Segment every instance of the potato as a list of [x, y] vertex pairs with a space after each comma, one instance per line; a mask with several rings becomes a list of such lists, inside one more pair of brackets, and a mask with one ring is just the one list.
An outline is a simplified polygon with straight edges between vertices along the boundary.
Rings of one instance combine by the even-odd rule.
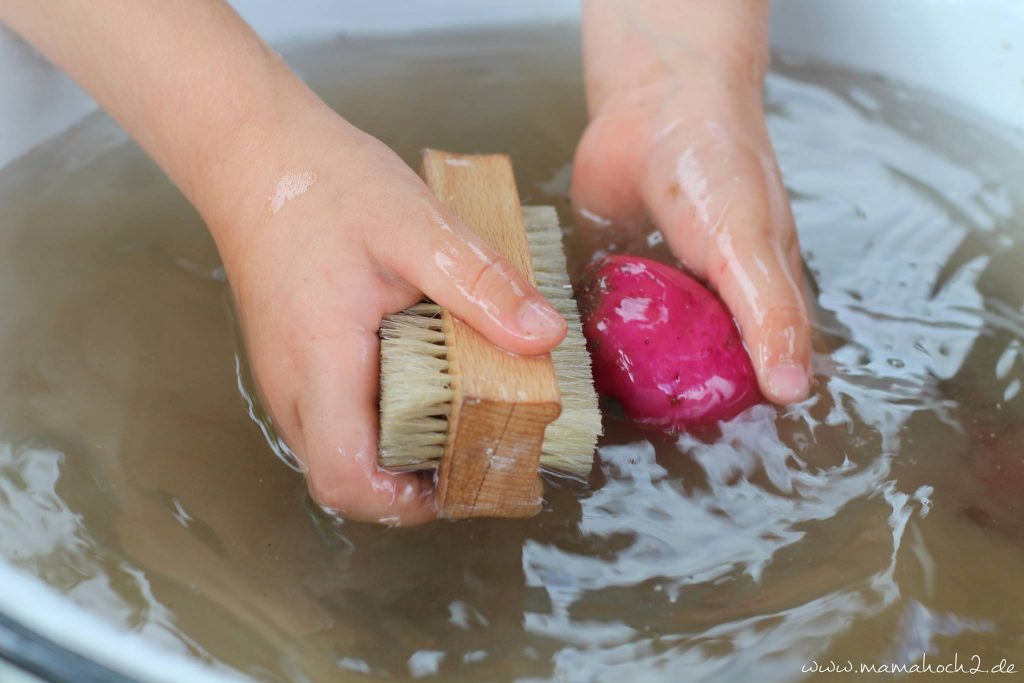
[[597, 392], [618, 399], [627, 415], [638, 422], [672, 430], [693, 429], [731, 418], [761, 400], [754, 370], [733, 318], [718, 297], [693, 278], [670, 266], [637, 256], [613, 255], [593, 264], [585, 273], [580, 300], [584, 331], [593, 360]]

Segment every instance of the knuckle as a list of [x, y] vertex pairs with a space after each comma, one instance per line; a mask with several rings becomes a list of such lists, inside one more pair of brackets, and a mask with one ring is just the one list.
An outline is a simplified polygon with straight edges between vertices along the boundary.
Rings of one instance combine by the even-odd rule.
[[490, 297], [510, 288], [517, 296], [523, 296], [524, 292], [518, 283], [519, 274], [505, 259], [489, 253], [485, 258], [480, 259], [470, 274], [467, 289], [471, 296], [482, 299]]
[[798, 305], [780, 305], [770, 307], [764, 311], [762, 321], [761, 327], [768, 329], [784, 327], [806, 327], [808, 323], [807, 315], [803, 307]]
[[307, 486], [311, 498], [320, 506], [344, 515], [350, 512], [348, 496], [338, 482], [315, 471], [310, 471], [307, 480]]
[[766, 44], [759, 41], [753, 41], [736, 39], [726, 42], [719, 46], [723, 60], [727, 68], [748, 84], [755, 87], [759, 86], [767, 70], [770, 60], [770, 52]]
[[308, 459], [307, 488], [311, 498], [321, 506], [346, 516], [361, 515], [369, 502], [368, 493], [379, 493], [373, 485], [373, 474], [376, 470], [376, 445], [368, 445], [358, 448], [332, 446], [334, 441], [325, 441], [314, 436], [313, 441], [320, 444], [314, 457]]

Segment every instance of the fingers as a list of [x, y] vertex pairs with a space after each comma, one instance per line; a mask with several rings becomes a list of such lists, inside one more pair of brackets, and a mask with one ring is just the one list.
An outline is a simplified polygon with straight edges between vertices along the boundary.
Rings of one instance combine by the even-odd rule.
[[432, 482], [413, 473], [396, 474], [383, 471], [377, 465], [377, 434], [378, 340], [375, 332], [358, 328], [341, 331], [337, 338], [319, 341], [316, 350], [311, 351], [311, 376], [307, 378], [307, 386], [298, 407], [305, 448], [302, 458], [306, 467], [310, 495], [320, 504], [350, 519], [405, 525], [419, 524], [435, 518]]
[[514, 353], [535, 354], [546, 352], [558, 344], [565, 335], [566, 322], [521, 274], [485, 242], [460, 223], [431, 198], [427, 200], [411, 222], [400, 227], [395, 239], [401, 242], [400, 248], [390, 248], [374, 255], [393, 271], [496, 344]]
[[796, 233], [786, 195], [766, 136], [732, 135], [727, 129], [706, 126], [676, 140], [671, 152], [660, 154], [660, 165], [649, 169], [644, 191], [648, 206], [674, 252], [687, 265], [710, 280], [736, 318], [755, 367], [762, 392], [772, 402], [783, 404], [806, 398], [811, 379], [810, 327], [801, 285], [802, 279]]

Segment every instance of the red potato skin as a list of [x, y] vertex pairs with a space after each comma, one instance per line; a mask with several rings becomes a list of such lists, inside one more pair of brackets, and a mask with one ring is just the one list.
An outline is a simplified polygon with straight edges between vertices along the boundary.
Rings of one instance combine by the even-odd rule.
[[733, 417], [750, 406], [763, 400], [758, 387], [755, 372], [732, 317], [720, 299], [695, 279], [670, 266], [638, 256], [614, 255], [589, 266], [582, 283], [580, 301], [584, 332], [593, 361], [595, 384], [599, 393], [619, 400], [627, 416], [638, 422], [674, 431], [697, 429]]

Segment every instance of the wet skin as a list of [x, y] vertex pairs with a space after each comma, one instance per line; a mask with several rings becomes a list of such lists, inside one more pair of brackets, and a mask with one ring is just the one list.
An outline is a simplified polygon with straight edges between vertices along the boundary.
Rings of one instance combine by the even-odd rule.
[[[566, 324], [525, 280], [443, 209], [413, 172], [385, 145], [355, 128], [324, 104], [223, 1], [205, 0], [119, 2], [98, 0], [87, 7], [43, 0], [14, 0], [0, 7], [0, 18], [81, 83], [150, 154], [198, 209], [214, 236], [232, 286], [256, 383], [278, 430], [305, 468], [315, 500], [349, 517], [395, 524], [414, 524], [434, 518], [431, 484], [413, 475], [387, 474], [376, 467], [377, 330], [382, 317], [428, 295], [500, 346], [517, 353], [543, 353], [563, 339]], [[682, 261], [716, 287], [739, 321], [765, 395], [780, 403], [805, 397], [809, 374], [807, 317], [799, 286], [799, 250], [760, 109], [760, 83], [767, 61], [767, 2], [733, 0], [722, 2], [589, 2], [584, 13], [587, 88], [593, 120], [578, 151], [573, 191], [581, 213], [622, 223], [648, 211]]]

